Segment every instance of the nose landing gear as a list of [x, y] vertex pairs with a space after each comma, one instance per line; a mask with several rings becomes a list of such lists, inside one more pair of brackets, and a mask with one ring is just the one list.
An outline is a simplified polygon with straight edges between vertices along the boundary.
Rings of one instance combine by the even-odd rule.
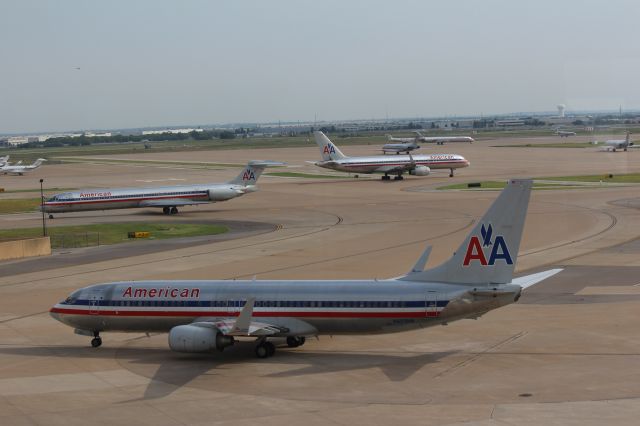
[[100, 336], [99, 337], [99, 332], [95, 331], [97, 332], [94, 332], [94, 337], [91, 341], [91, 346], [95, 348], [100, 347], [102, 343], [102, 340]]

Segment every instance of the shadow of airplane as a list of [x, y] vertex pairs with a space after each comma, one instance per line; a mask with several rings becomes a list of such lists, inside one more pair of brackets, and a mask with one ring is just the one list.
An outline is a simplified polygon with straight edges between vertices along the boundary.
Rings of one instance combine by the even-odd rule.
[[[254, 344], [249, 342], [241, 342], [221, 353], [187, 354], [172, 352], [165, 348], [109, 347], [95, 348], [71, 346], [41, 346], [17, 347], [0, 345], [0, 354], [4, 354], [39, 357], [72, 357], [84, 359], [117, 359], [122, 366], [134, 373], [151, 379], [142, 397], [124, 402], [162, 398], [187, 385], [196, 378], [204, 375], [224, 377], [224, 372], [234, 366], [258, 362], [268, 365], [290, 366], [287, 370], [250, 377], [255, 385], [261, 378], [282, 379], [300, 377], [312, 375], [378, 368], [391, 382], [400, 382], [409, 378], [423, 367], [455, 353], [455, 351], [424, 353], [400, 351], [386, 351], [382, 353], [359, 351], [306, 351], [302, 348], [291, 349], [285, 346], [280, 347], [275, 356], [268, 359], [257, 360], [254, 353]], [[152, 372], [154, 366], [158, 367]]]

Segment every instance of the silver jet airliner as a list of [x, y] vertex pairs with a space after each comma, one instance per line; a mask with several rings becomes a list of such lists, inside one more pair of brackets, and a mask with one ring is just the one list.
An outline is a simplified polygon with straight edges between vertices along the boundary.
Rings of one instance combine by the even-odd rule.
[[388, 156], [384, 155], [357, 157], [349, 157], [343, 154], [337, 146], [322, 132], [315, 131], [314, 136], [315, 140], [320, 149], [323, 160], [314, 164], [319, 167], [353, 173], [383, 173], [382, 180], [390, 180], [390, 174], [395, 175], [394, 180], [402, 180], [404, 173], [419, 176], [428, 176], [432, 169], [449, 169], [452, 178], [454, 169], [468, 167], [470, 163], [463, 156], [455, 154], [405, 155]]
[[104, 331], [143, 332], [168, 332], [169, 348], [181, 352], [206, 352], [225, 349], [240, 338], [256, 339], [255, 353], [260, 359], [274, 354], [275, 348], [271, 338], [285, 338], [289, 347], [301, 346], [307, 337], [330, 334], [366, 334], [389, 333], [417, 329], [467, 318], [477, 318], [489, 311], [517, 301], [524, 289], [557, 273], [560, 268], [512, 279], [520, 243], [532, 184], [531, 180], [512, 180], [448, 261], [433, 269], [423, 270], [431, 248], [427, 248], [410, 272], [403, 276], [389, 280], [241, 281], [130, 281], [99, 284], [77, 290], [66, 299], [51, 308], [50, 313], [54, 318], [75, 329], [77, 334], [93, 336], [92, 347], [101, 346], [100, 333]]
[[179, 206], [193, 205], [224, 201], [252, 192], [257, 191], [256, 183], [265, 167], [285, 164], [280, 162], [264, 161], [250, 161], [240, 174], [235, 178], [225, 183], [155, 187], [108, 189], [90, 189], [57, 194], [45, 201], [42, 207], [53, 218], [53, 213], [130, 208], [153, 207], [162, 208], [165, 214], [177, 214]]

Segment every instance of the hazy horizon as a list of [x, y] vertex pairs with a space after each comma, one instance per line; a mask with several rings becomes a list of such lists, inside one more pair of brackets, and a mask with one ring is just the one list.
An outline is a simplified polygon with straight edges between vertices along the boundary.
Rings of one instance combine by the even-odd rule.
[[567, 110], [595, 110], [640, 109], [640, 88], [634, 82], [640, 67], [640, 47], [633, 43], [640, 4], [630, 1], [594, 2], [563, 2], [455, 1], [433, 4], [417, 1], [384, 2], [290, 1], [267, 3], [257, 1], [229, 2], [188, 1], [180, 4], [164, 1], [89, 3], [78, 0], [54, 2], [25, 0], [2, 2], [0, 12], [6, 19], [0, 29], [0, 54], [4, 61], [0, 69], [0, 133], [52, 132], [87, 129], [118, 129], [197, 124], [352, 120], [410, 117], [488, 115], [524, 111], [553, 111], [557, 103], [567, 104]]

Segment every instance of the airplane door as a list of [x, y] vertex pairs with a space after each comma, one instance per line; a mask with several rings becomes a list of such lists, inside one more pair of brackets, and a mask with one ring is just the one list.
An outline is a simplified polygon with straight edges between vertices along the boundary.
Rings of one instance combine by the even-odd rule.
[[438, 292], [434, 291], [428, 291], [426, 298], [426, 309], [425, 313], [426, 317], [436, 317], [437, 315]]
[[91, 315], [99, 315], [100, 300], [104, 300], [104, 294], [103, 290], [94, 290], [89, 293], [89, 311]]

